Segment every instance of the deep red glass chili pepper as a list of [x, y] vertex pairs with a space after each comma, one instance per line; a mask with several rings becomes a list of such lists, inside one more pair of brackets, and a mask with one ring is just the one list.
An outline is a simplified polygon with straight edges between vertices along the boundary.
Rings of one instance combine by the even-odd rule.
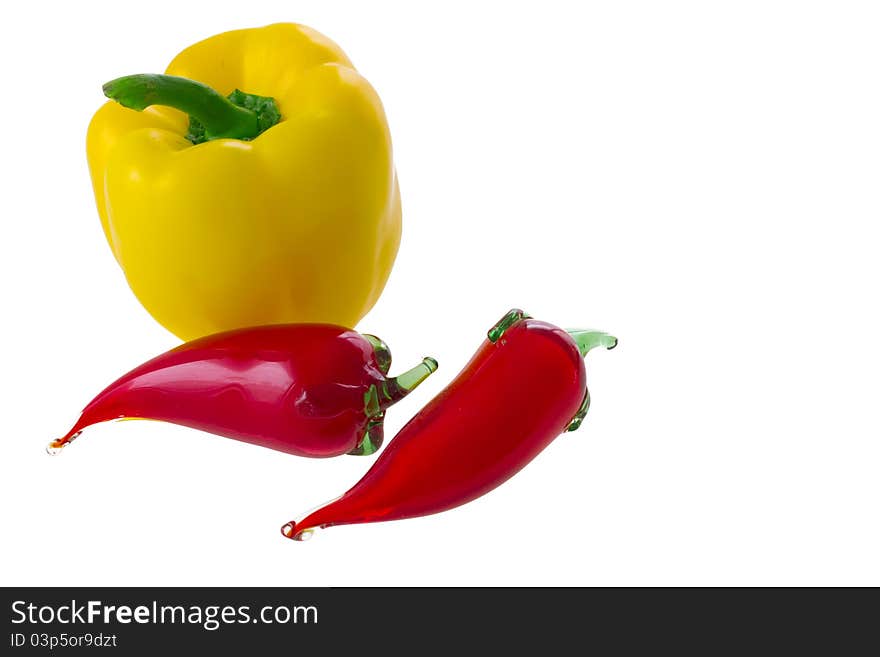
[[513, 309], [489, 331], [487, 338], [459, 376], [401, 429], [363, 478], [340, 498], [281, 528], [284, 535], [301, 541], [309, 536], [314, 528], [417, 517], [451, 509], [489, 492], [519, 471], [563, 431], [577, 429], [586, 414], [590, 403], [583, 358], [593, 346], [615, 347], [617, 339], [601, 331], [566, 331]]
[[382, 427], [385, 410], [407, 394], [437, 368], [436, 361], [428, 356], [418, 366], [395, 378], [386, 378], [391, 361], [390, 352], [382, 340], [341, 327], [319, 324], [265, 326], [236, 330], [194, 340], [144, 363], [110, 385], [87, 405], [78, 421], [65, 436], [49, 444], [52, 454], [76, 438], [86, 426], [113, 419], [151, 419], [174, 423], [301, 456], [326, 457], [347, 453], [370, 454], [382, 443]]

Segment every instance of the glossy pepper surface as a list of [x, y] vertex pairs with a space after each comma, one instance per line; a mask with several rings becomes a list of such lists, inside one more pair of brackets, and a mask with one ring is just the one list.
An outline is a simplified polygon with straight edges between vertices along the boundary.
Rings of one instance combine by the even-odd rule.
[[298, 540], [306, 539], [316, 527], [403, 519], [445, 511], [484, 495], [518, 472], [563, 431], [578, 429], [590, 405], [583, 357], [593, 346], [615, 347], [617, 339], [603, 332], [583, 330], [566, 331], [548, 323], [530, 318], [519, 310], [512, 310], [496, 325], [462, 372], [394, 437], [364, 477], [343, 496], [298, 520], [284, 525], [282, 534]]
[[112, 99], [97, 111], [88, 129], [87, 152], [96, 202], [105, 236], [135, 295], [159, 323], [184, 340], [246, 326], [283, 323], [322, 322], [354, 327], [376, 301], [387, 280], [399, 246], [401, 226], [400, 196], [392, 156], [391, 138], [380, 98], [334, 42], [307, 27], [291, 23], [222, 33], [187, 48], [172, 61], [164, 75], [130, 75], [105, 84], [105, 94]]
[[385, 410], [412, 390], [438, 366], [430, 356], [414, 368], [396, 378], [386, 377], [391, 361], [390, 351], [380, 339], [334, 325], [301, 324], [257, 327], [208, 336], [183, 345], [140, 365], [110, 385], [87, 405], [78, 421], [65, 436], [49, 445], [52, 454], [76, 438], [84, 428], [99, 422], [117, 419], [151, 419], [179, 424], [300, 456], [327, 457], [348, 453], [369, 455], [381, 445]]

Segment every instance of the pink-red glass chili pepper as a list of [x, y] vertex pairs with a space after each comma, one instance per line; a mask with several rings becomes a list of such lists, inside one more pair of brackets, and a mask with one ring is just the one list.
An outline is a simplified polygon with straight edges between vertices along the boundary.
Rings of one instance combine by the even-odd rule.
[[326, 457], [348, 453], [369, 455], [381, 445], [384, 411], [408, 393], [438, 367], [430, 356], [411, 370], [395, 378], [386, 377], [391, 361], [390, 351], [380, 339], [337, 326], [319, 324], [269, 325], [237, 330], [196, 339], [144, 363], [110, 385], [87, 405], [80, 418], [65, 436], [51, 443], [48, 450], [54, 453], [77, 437], [85, 427], [113, 419], [151, 419], [174, 423], [301, 456]]
[[440, 512], [464, 504], [494, 489], [524, 467], [560, 433], [577, 428], [588, 411], [589, 401], [583, 357], [594, 346], [615, 347], [617, 339], [603, 332], [579, 330], [569, 332], [513, 309], [493, 328], [475, 355], [453, 382], [402, 428], [362, 479], [340, 498], [281, 528], [285, 536], [302, 541], [317, 527], [403, 519]]

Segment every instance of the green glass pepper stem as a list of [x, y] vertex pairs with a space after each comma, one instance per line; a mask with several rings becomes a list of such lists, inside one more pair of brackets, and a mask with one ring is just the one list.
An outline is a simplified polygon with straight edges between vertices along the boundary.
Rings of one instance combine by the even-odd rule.
[[[576, 344], [581, 356], [585, 357], [588, 352], [596, 347], [602, 346], [608, 349], [612, 349], [617, 346], [618, 342], [617, 338], [601, 331], [578, 329], [566, 330]], [[574, 431], [580, 427], [590, 408], [590, 396], [589, 391], [586, 391], [582, 404], [568, 425], [565, 431]]]
[[384, 410], [407, 395], [413, 390], [431, 374], [438, 369], [438, 362], [433, 357], [425, 357], [421, 363], [396, 377], [387, 380], [379, 396], [379, 406]]
[[204, 125], [206, 139], [232, 138], [239, 139], [253, 139], [261, 132], [257, 113], [235, 104], [207, 85], [187, 78], [157, 74], [137, 74], [118, 78], [103, 85], [103, 93], [109, 98], [128, 108], [140, 111], [152, 105], [164, 105], [183, 111]]
[[567, 331], [576, 344], [582, 357], [585, 357], [590, 350], [596, 347], [601, 346], [607, 349], [612, 349], [616, 346], [618, 342], [617, 338], [601, 331], [578, 329], [571, 329]]

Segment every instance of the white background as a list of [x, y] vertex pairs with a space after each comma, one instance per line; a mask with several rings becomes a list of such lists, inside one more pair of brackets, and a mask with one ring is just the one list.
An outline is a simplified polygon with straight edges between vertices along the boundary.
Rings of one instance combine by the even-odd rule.
[[[870, 2], [369, 3], [216, 1], [209, 3], [4, 3], [0, 20], [2, 143], [2, 440], [0, 444], [0, 583], [7, 585], [669, 585], [880, 585], [877, 283], [880, 155], [880, 14]], [[620, 347], [587, 358], [594, 407], [580, 431], [562, 436], [513, 480], [471, 505], [426, 519], [328, 529], [302, 545], [280, 537], [279, 525], [350, 487], [372, 463], [370, 458], [303, 459], [172, 426], [131, 422], [95, 427], [56, 459], [43, 452], [46, 441], [65, 432], [87, 400], [124, 371], [178, 343], [136, 303], [104, 240], [90, 190], [83, 146], [87, 122], [103, 100], [99, 85], [122, 74], [162, 70], [180, 48], [217, 32], [285, 20], [306, 23], [336, 40], [384, 98], [404, 200], [404, 239], [385, 295], [358, 328], [381, 335], [392, 347], [397, 373], [431, 353], [442, 369], [388, 414], [389, 437], [460, 370], [493, 322], [513, 305], [561, 326], [592, 326], [617, 333]]]

